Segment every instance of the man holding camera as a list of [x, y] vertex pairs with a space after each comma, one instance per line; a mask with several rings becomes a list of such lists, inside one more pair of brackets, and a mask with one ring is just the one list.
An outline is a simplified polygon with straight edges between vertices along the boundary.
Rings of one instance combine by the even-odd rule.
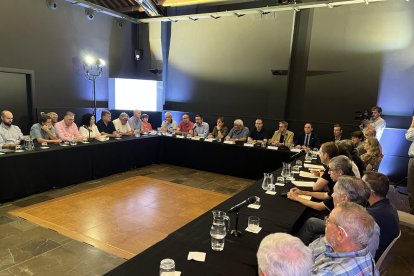
[[371, 131], [375, 130], [376, 132], [376, 137], [378, 141], [379, 141], [381, 137], [386, 126], [386, 121], [382, 118], [381, 119], [382, 108], [378, 106], [375, 106], [371, 108], [371, 117], [368, 121], [368, 119], [363, 120], [360, 126], [361, 130], [365, 133], [367, 131]]

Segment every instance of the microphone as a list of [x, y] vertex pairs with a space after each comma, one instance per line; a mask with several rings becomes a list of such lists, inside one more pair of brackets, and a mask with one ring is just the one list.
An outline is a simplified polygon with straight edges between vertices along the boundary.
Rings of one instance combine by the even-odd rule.
[[293, 161], [298, 158], [304, 155], [305, 154], [305, 150], [301, 150], [301, 151], [293, 155], [288, 159], [291, 161]]
[[256, 198], [255, 196], [251, 196], [251, 197], [230, 208], [227, 212], [228, 213], [236, 212], [243, 207], [253, 203], [256, 202]]
[[193, 132], [192, 135], [193, 136], [195, 137], [195, 129], [197, 126], [195, 122], [192, 129]]

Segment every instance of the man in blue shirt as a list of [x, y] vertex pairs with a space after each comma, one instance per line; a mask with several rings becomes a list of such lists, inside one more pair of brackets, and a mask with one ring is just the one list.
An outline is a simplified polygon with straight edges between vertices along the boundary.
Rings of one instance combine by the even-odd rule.
[[195, 118], [196, 123], [194, 125], [194, 130], [193, 128], [194, 136], [199, 136], [203, 138], [205, 138], [208, 136], [209, 130], [209, 124], [205, 122], [203, 122], [203, 118], [201, 115], [197, 114]]
[[249, 134], [249, 129], [246, 127], [244, 127], [243, 122], [241, 119], [236, 119], [234, 122], [234, 126], [230, 131], [228, 135], [226, 136], [225, 140], [229, 141], [242, 142], [246, 142]]

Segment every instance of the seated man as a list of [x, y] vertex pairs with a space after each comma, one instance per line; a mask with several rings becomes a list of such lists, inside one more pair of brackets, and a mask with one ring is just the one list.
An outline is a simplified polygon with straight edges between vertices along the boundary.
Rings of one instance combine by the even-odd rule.
[[193, 128], [194, 128], [194, 136], [199, 136], [206, 139], [209, 133], [209, 124], [205, 122], [203, 122], [203, 118], [201, 115], [198, 114], [195, 116], [195, 120], [196, 122]]
[[58, 114], [54, 112], [50, 112], [46, 114], [49, 115], [51, 119], [52, 126], [54, 126], [58, 121]]
[[226, 136], [225, 140], [229, 141], [246, 142], [249, 134], [249, 129], [246, 127], [244, 127], [243, 122], [241, 119], [236, 119], [234, 122], [234, 126], [230, 131], [228, 135]]
[[313, 260], [312, 251], [307, 247], [297, 238], [285, 233], [276, 233], [266, 236], [261, 242], [257, 253], [258, 267], [258, 272], [259, 276], [295, 275], [300, 276], [311, 275], [311, 271], [313, 264]]
[[[333, 207], [343, 202], [353, 202], [362, 206], [366, 206], [370, 193], [370, 188], [365, 182], [358, 178], [350, 176], [341, 176], [335, 184], [333, 194], [332, 193]], [[298, 232], [297, 235], [305, 244], [308, 244], [320, 236], [325, 234], [325, 225], [322, 219], [314, 218], [308, 218]], [[376, 226], [373, 238], [370, 241], [368, 246], [371, 253], [374, 255], [378, 247], [379, 241], [380, 230], [378, 226]]]
[[267, 145], [268, 138], [269, 134], [268, 133], [263, 127], [263, 120], [258, 118], [255, 122], [255, 125], [254, 129], [252, 129], [249, 135], [248, 140], [249, 143], [260, 143], [266, 145]]
[[182, 121], [178, 124], [176, 132], [178, 134], [183, 134], [192, 133], [193, 131], [194, 123], [190, 121], [190, 118], [188, 114], [184, 114], [182, 117]]
[[314, 263], [312, 270], [312, 274], [317, 275], [379, 275], [374, 262], [367, 246], [374, 233], [375, 221], [368, 213], [365, 208], [355, 203], [348, 202], [344, 202], [335, 207], [325, 221], [326, 227], [326, 235], [316, 240], [308, 246], [313, 251]]
[[166, 112], [165, 115], [165, 120], [162, 122], [161, 127], [161, 131], [170, 133], [174, 133], [177, 128], [177, 124], [175, 120], [174, 121], [171, 112]]
[[363, 120], [360, 126], [361, 130], [365, 133], [376, 133], [374, 134], [378, 141], [381, 139], [384, 130], [386, 126], [386, 124], [385, 120], [381, 117], [382, 109], [382, 108], [378, 106], [375, 106], [371, 108], [371, 118], [368, 120]]
[[107, 110], [103, 110], [101, 113], [101, 118], [96, 124], [101, 134], [101, 135], [105, 135], [109, 137], [120, 137], [121, 135], [117, 132], [113, 123], [111, 120], [111, 113]]
[[319, 148], [319, 140], [317, 136], [313, 132], [312, 124], [308, 122], [304, 124], [304, 133], [300, 134], [297, 138], [295, 142], [295, 146], [298, 148], [307, 149]]
[[363, 176], [363, 180], [367, 183], [371, 190], [370, 196], [368, 200], [370, 206], [366, 208], [368, 212], [372, 216], [379, 226], [380, 230], [379, 245], [375, 255], [376, 262], [390, 243], [398, 236], [400, 231], [398, 214], [395, 208], [386, 197], [389, 189], [389, 181], [388, 177], [381, 173], [369, 171]]
[[281, 146], [283, 145], [288, 147], [294, 144], [294, 133], [288, 130], [287, 131], [288, 125], [289, 124], [285, 121], [280, 121], [279, 124], [279, 128], [274, 134], [270, 141], [272, 145], [277, 146]]
[[0, 149], [3, 148], [7, 148], [14, 149], [16, 145], [20, 144], [21, 140], [25, 139], [24, 138], [22, 133], [19, 127], [15, 125], [12, 125], [13, 118], [13, 114], [9, 111], [4, 109], [1, 113], [0, 136]]
[[139, 133], [141, 132], [142, 124], [141, 115], [141, 111], [139, 110], [134, 110], [133, 112], [133, 116], [129, 118], [128, 122], [132, 130], [135, 130], [133, 131]]
[[69, 111], [67, 111], [64, 117], [64, 119], [55, 124], [56, 132], [59, 138], [63, 141], [70, 141], [74, 140], [81, 141], [83, 140], [83, 138], [79, 132], [76, 123], [74, 123], [74, 120], [75, 114]]
[[129, 136], [134, 135], [134, 130], [132, 130], [128, 122], [129, 116], [127, 113], [123, 112], [119, 115], [119, 118], [114, 120], [113, 123], [115, 128], [121, 136]]
[[355, 148], [358, 155], [359, 156], [365, 153], [366, 151], [364, 147], [364, 135], [362, 131], [355, 131], [351, 133], [351, 139], [353, 143]]
[[335, 124], [333, 130], [334, 138], [334, 142], [339, 142], [342, 138], [342, 128], [340, 124]]
[[55, 128], [53, 127], [50, 116], [46, 114], [42, 114], [44, 115], [41, 115], [40, 122], [35, 124], [31, 127], [30, 134], [30, 135], [32, 139], [36, 139], [38, 143], [48, 142], [51, 143], [58, 143], [62, 141], [61, 139], [58, 139]]

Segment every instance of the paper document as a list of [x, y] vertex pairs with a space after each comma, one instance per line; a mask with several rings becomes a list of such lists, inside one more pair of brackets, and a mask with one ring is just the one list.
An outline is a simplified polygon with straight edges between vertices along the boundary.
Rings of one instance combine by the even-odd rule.
[[303, 171], [300, 171], [299, 176], [309, 178], [319, 178], [312, 173]]
[[254, 229], [252, 229], [248, 227], [245, 229], [245, 231], [253, 233], [258, 234], [262, 228], [263, 227], [258, 227]]
[[294, 148], [289, 151], [294, 152], [296, 152], [297, 153], [302, 151], [302, 149], [301, 149]]
[[307, 195], [299, 195], [300, 198], [307, 200], [311, 200], [312, 197]]
[[307, 168], [312, 169], [316, 169], [325, 170], [325, 168], [321, 165], [308, 164], [304, 164], [304, 167]]
[[244, 143], [244, 146], [247, 147], [254, 147], [254, 144], [250, 143]]
[[190, 251], [188, 255], [188, 260], [193, 260], [201, 262], [204, 262], [206, 257], [206, 253], [204, 252], [192, 252]]
[[313, 186], [315, 182], [309, 181], [291, 181], [292, 183], [293, 184], [299, 187], [313, 187]]
[[278, 147], [274, 146], [268, 146], [267, 149], [274, 150], [278, 150]]

